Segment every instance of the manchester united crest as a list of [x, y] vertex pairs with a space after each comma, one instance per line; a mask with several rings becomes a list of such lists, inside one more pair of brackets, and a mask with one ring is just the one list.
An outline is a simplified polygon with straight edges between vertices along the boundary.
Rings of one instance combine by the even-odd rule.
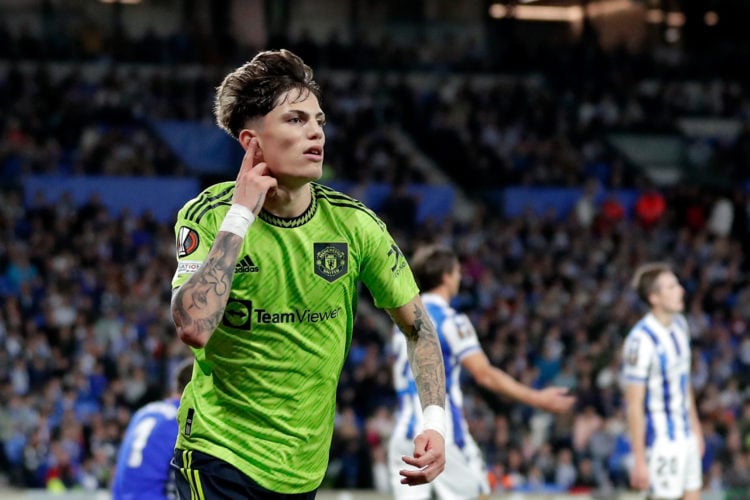
[[334, 281], [348, 272], [348, 245], [345, 243], [331, 243], [326, 242], [322, 243], [314, 243], [314, 270], [316, 274], [330, 282]]

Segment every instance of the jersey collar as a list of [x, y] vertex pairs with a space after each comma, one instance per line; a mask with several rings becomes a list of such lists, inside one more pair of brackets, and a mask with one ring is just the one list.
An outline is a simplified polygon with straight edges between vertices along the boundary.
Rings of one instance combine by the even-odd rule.
[[449, 306], [448, 302], [440, 295], [435, 293], [425, 292], [422, 296], [423, 303], [435, 303], [445, 307]]
[[291, 218], [283, 218], [272, 214], [264, 209], [261, 210], [258, 217], [265, 222], [270, 225], [283, 228], [292, 228], [299, 227], [307, 223], [315, 215], [318, 206], [315, 186], [313, 184], [310, 189], [311, 195], [311, 202], [307, 209], [299, 216]]

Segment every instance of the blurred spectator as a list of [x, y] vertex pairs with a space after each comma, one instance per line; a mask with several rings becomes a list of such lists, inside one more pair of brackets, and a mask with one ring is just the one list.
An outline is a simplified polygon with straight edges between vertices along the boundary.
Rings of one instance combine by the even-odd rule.
[[578, 473], [575, 468], [573, 452], [568, 448], [563, 448], [558, 451], [554, 476], [554, 482], [562, 491], [567, 491], [573, 487], [577, 479]]
[[576, 413], [574, 419], [574, 425], [572, 431], [572, 440], [573, 450], [578, 457], [587, 454], [589, 444], [593, 435], [603, 427], [605, 421], [598, 415], [594, 406], [587, 401]]
[[661, 220], [666, 210], [666, 202], [664, 197], [655, 186], [649, 184], [641, 193], [636, 200], [634, 208], [636, 219], [643, 229], [649, 230], [653, 229]]
[[590, 493], [599, 486], [594, 470], [593, 462], [591, 458], [587, 456], [582, 456], [578, 462], [575, 481], [569, 491], [577, 494], [586, 493]]
[[598, 183], [594, 180], [591, 179], [586, 181], [581, 195], [576, 202], [574, 209], [578, 223], [585, 228], [589, 228], [593, 223], [598, 210], [597, 205]]
[[409, 187], [409, 183], [402, 179], [396, 182], [386, 198], [379, 212], [382, 214], [383, 219], [394, 232], [400, 235], [404, 232], [413, 232], [416, 226], [417, 220], [417, 213], [419, 202], [416, 196], [408, 192]]
[[715, 199], [711, 208], [707, 226], [711, 235], [718, 237], [727, 237], [730, 233], [733, 225], [734, 215], [734, 206], [732, 202], [728, 197], [721, 195]]
[[726, 500], [738, 500], [746, 498], [750, 489], [750, 453], [745, 452], [733, 455], [729, 468], [724, 476], [723, 481], [727, 488]]
[[620, 222], [624, 220], [626, 214], [623, 206], [614, 193], [608, 193], [602, 202], [596, 220], [596, 227], [597, 233], [608, 233], [617, 227]]

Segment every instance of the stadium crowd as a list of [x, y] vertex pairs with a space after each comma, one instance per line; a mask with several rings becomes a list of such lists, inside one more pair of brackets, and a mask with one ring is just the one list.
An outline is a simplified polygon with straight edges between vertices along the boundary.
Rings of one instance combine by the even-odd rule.
[[[461, 255], [464, 279], [456, 307], [470, 315], [492, 362], [528, 385], [565, 385], [578, 396], [577, 408], [571, 415], [554, 417], [488, 395], [467, 383], [465, 404], [472, 432], [484, 452], [494, 489], [521, 491], [571, 491], [627, 487], [627, 447], [619, 377], [620, 345], [629, 328], [643, 313], [627, 283], [635, 266], [650, 259], [673, 261], [690, 298], [686, 313], [693, 337], [693, 384], [706, 437], [705, 488], [750, 487], [750, 364], [749, 197], [743, 183], [749, 159], [747, 131], [730, 143], [713, 143], [711, 166], [741, 188], [720, 192], [687, 185], [657, 190], [604, 144], [604, 131], [669, 128], [676, 117], [691, 114], [747, 120], [749, 96], [744, 87], [707, 79], [696, 95], [687, 81], [648, 72], [658, 66], [621, 53], [580, 58], [581, 46], [572, 46], [562, 59], [590, 61], [588, 84], [562, 79], [561, 65], [550, 63], [545, 78], [476, 87], [461, 79], [454, 86], [431, 84], [432, 79], [328, 78], [321, 72], [328, 117], [326, 160], [332, 178], [399, 183], [424, 181], [410, 157], [397, 154], [384, 128], [398, 126], [461, 187], [470, 190], [511, 185], [592, 185], [595, 189], [636, 188], [642, 197], [635, 211], [583, 197], [569, 215], [529, 212], [510, 218], [477, 197], [477, 215], [469, 224], [453, 218], [418, 225], [384, 212], [407, 256], [419, 242], [437, 241], [453, 246]], [[0, 80], [0, 168], [4, 176], [0, 202], [0, 344], [0, 470], [13, 485], [43, 488], [107, 488], [120, 438], [134, 409], [167, 393], [164, 382], [188, 352], [174, 334], [169, 312], [170, 282], [175, 265], [173, 227], [156, 221], [152, 214], [110, 213], [96, 197], [80, 207], [68, 200], [23, 202], [23, 177], [29, 173], [133, 175], [189, 175], [188, 170], [148, 126], [150, 119], [210, 120], [210, 97], [216, 84], [211, 66], [196, 77], [112, 69], [93, 81], [75, 69], [52, 75], [44, 61], [50, 57], [76, 59], [73, 42], [45, 54], [43, 42], [13, 38], [6, 29], [0, 33], [8, 65]], [[387, 489], [385, 450], [396, 404], [390, 376], [387, 322], [381, 313], [365, 308], [359, 312], [349, 358], [342, 376], [327, 487]], [[394, 69], [409, 59], [399, 47], [365, 49], [297, 41], [289, 46], [324, 68], [344, 67], [367, 53]], [[492, 69], [498, 62], [476, 52], [472, 60], [424, 43], [420, 69], [456, 70], [442, 56]], [[123, 60], [155, 63], [133, 52]], [[13, 61], [35, 60], [29, 69]]]

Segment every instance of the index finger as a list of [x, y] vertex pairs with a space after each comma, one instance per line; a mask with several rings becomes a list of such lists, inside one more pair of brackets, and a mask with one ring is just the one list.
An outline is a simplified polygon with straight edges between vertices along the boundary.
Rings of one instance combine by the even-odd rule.
[[404, 462], [412, 466], [412, 468], [403, 469], [399, 471], [401, 478], [401, 483], [412, 485], [423, 484], [429, 482], [437, 476], [442, 470], [441, 463], [434, 461], [429, 461], [423, 464], [417, 464], [418, 460], [412, 459], [409, 457], [402, 457]]
[[258, 142], [257, 138], [253, 137], [250, 142], [243, 158], [241, 166], [241, 170], [251, 170], [255, 166], [256, 162], [256, 154], [258, 147]]
[[428, 451], [418, 457], [405, 455], [401, 457], [403, 462], [414, 469], [405, 469], [405, 471], [409, 471], [413, 473], [415, 469], [420, 471], [424, 471], [434, 466], [439, 465], [440, 457], [434, 451]]

